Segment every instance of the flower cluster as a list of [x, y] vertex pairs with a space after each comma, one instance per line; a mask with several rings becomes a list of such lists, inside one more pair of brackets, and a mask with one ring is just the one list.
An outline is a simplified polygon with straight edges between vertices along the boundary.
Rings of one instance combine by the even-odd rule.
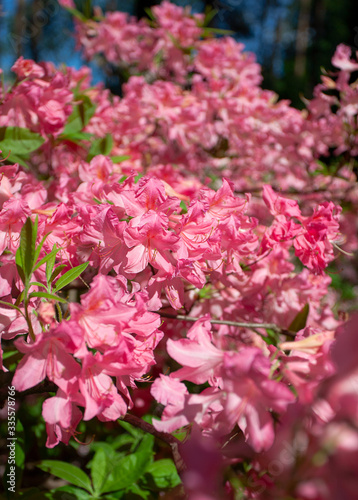
[[[47, 329], [37, 333], [35, 342], [29, 344], [20, 339], [14, 342], [19, 351], [25, 354], [16, 371], [13, 382], [17, 390], [22, 391], [35, 386], [46, 378], [55, 383], [58, 388], [57, 395], [46, 400], [43, 406], [43, 417], [46, 422], [48, 437], [47, 446], [52, 447], [61, 441], [68, 443], [82, 417], [85, 421], [96, 417], [102, 421], [115, 420], [123, 416], [132, 405], [131, 398], [127, 386], [133, 385], [135, 379], [140, 379], [155, 362], [153, 352], [162, 335], [158, 330], [160, 319], [158, 315], [147, 311], [143, 292], [129, 293], [120, 279], [99, 275], [93, 279], [90, 291], [81, 297], [81, 304], [70, 304], [71, 320], [55, 323], [54, 309]], [[43, 322], [44, 315], [39, 306], [39, 317]], [[77, 405], [85, 408], [83, 416]]]
[[[250, 197], [235, 197], [229, 182], [225, 180], [218, 192], [204, 187], [187, 205], [180, 200], [173, 189], [154, 177], [143, 177], [136, 184], [134, 175], [119, 183], [108, 158], [98, 155], [90, 162], [89, 169], [81, 168], [79, 174], [82, 182], [67, 204], [48, 202], [41, 194], [30, 199], [19, 195], [20, 180], [30, 177], [3, 166], [3, 179], [7, 184], [9, 197], [3, 204], [1, 213], [3, 250], [2, 274], [4, 299], [15, 304], [14, 287], [20, 295], [23, 289], [16, 267], [15, 254], [20, 244], [19, 232], [28, 216], [38, 216], [38, 241], [48, 234], [39, 257], [57, 247], [60, 267], [58, 275], [63, 275], [67, 269], [87, 261], [98, 274], [92, 278], [90, 291], [81, 296], [81, 304], [69, 304], [70, 321], [56, 321], [54, 309], [43, 311], [44, 305], [40, 298], [32, 298], [32, 321], [36, 332], [35, 341], [16, 340], [15, 345], [25, 356], [17, 368], [13, 382], [18, 391], [34, 387], [46, 377], [58, 386], [59, 394], [44, 404], [44, 417], [48, 425], [49, 445], [53, 446], [60, 440], [67, 442], [81, 416], [77, 405], [85, 407], [84, 421], [96, 416], [103, 420], [113, 420], [124, 415], [131, 406], [131, 398], [127, 388], [147, 373], [155, 362], [153, 351], [164, 334], [158, 330], [161, 316], [153, 312], [169, 306], [176, 310], [189, 303], [192, 290], [216, 288], [224, 309], [217, 316], [253, 321], [273, 319], [271, 315], [252, 307], [253, 302], [244, 299], [250, 288], [257, 288], [256, 274], [272, 265], [272, 258], [287, 255], [289, 243], [295, 246], [299, 237], [309, 238], [322, 254], [316, 265], [321, 271], [332, 256], [325, 251], [332, 233], [338, 230], [337, 215], [332, 216], [333, 207], [320, 206], [312, 217], [301, 217], [297, 204], [276, 195], [269, 186], [265, 187], [264, 199], [276, 216], [295, 215], [301, 220], [300, 230], [294, 230], [285, 238], [276, 230], [277, 220], [265, 230], [259, 228], [257, 220], [246, 215]], [[204, 352], [204, 365], [198, 364], [200, 357], [196, 354], [193, 374], [187, 373], [187, 379], [199, 384], [212, 380], [221, 380], [230, 374], [231, 392], [237, 395], [235, 366], [241, 366], [240, 358], [255, 357], [254, 366], [261, 365], [258, 388], [266, 387], [273, 392], [276, 385], [285, 402], [294, 400], [288, 388], [269, 380], [270, 363], [258, 346], [231, 349], [223, 353], [210, 344], [207, 320], [204, 329], [198, 326], [189, 332], [188, 351]], [[26, 322], [16, 316], [10, 324], [3, 324], [7, 340], [26, 330]], [[168, 353], [182, 364], [187, 340], [168, 343]], [[286, 314], [275, 318], [281, 326], [301, 309], [302, 299], [289, 305], [286, 296]], [[267, 437], [259, 437], [261, 429], [254, 426], [248, 434], [258, 441], [257, 448], [273, 443], [273, 427]], [[36, 281], [30, 291], [40, 292], [46, 285], [46, 273], [43, 265], [35, 271]], [[242, 293], [242, 311], [233, 309], [225, 298], [229, 292], [238, 300]], [[223, 426], [234, 425], [235, 417], [225, 411], [220, 418]], [[296, 284], [300, 295], [308, 285], [305, 281], [311, 276], [302, 272], [302, 281]], [[244, 393], [252, 390], [249, 376], [241, 383]], [[269, 233], [270, 247], [266, 257], [256, 264], [265, 248]], [[273, 273], [266, 277], [265, 287], [275, 287]], [[216, 381], [216, 392], [210, 392], [210, 401], [220, 400]], [[314, 300], [312, 292], [307, 294], [302, 301]], [[220, 394], [227, 394], [228, 388], [220, 386]], [[38, 192], [43, 194], [44, 186], [39, 181]], [[176, 357], [177, 344], [181, 346], [181, 355]], [[284, 409], [286, 404], [277, 402], [277, 409]], [[318, 305], [323, 294], [318, 294]], [[212, 309], [208, 299], [206, 306]]]

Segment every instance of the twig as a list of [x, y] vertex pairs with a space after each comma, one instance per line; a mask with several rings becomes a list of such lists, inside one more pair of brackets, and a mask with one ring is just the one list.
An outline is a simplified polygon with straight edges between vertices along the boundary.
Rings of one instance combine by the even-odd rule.
[[[29, 395], [45, 393], [56, 392], [58, 388], [54, 383], [48, 381], [44, 381], [36, 386], [21, 392], [16, 392], [16, 398], [22, 399]], [[4, 407], [5, 402], [8, 397], [8, 387], [12, 385], [12, 379], [14, 374], [10, 372], [0, 372], [0, 409]]]
[[[305, 190], [300, 191], [286, 190], [278, 188], [274, 188], [275, 192], [279, 195], [305, 196], [308, 196], [329, 191], [331, 196], [342, 196], [342, 190], [338, 190], [330, 191], [329, 186], [319, 188], [303, 191]], [[258, 194], [262, 192], [262, 188], [250, 188], [243, 190], [235, 190], [233, 194], [242, 195], [247, 193]], [[351, 189], [351, 187], [347, 187], [347, 191]]]
[[[285, 329], [283, 329], [274, 324], [270, 323], [239, 322], [226, 320], [218, 320], [213, 319], [209, 320], [211, 324], [215, 324], [239, 327], [253, 328], [258, 328], [273, 329], [276, 333], [285, 335], [293, 338], [296, 336], [296, 333]], [[167, 318], [185, 321], [194, 322], [198, 321], [200, 318], [196, 317], [192, 317], [183, 315], [176, 315], [165, 313], [160, 313], [161, 316]]]
[[133, 415], [127, 413], [121, 420], [129, 423], [134, 426], [139, 428], [144, 431], [151, 434], [155, 437], [168, 444], [171, 448], [174, 461], [179, 474], [183, 473], [185, 469], [185, 465], [183, 460], [179, 452], [179, 446], [181, 443], [179, 440], [170, 434], [156, 430], [153, 425], [145, 421], [140, 418]]

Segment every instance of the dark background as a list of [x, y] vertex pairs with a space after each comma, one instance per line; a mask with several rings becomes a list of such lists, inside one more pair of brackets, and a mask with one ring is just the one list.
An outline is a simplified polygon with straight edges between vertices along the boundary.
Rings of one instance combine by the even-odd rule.
[[[344, 43], [358, 51], [358, 0], [195, 0], [191, 2], [186, 0], [177, 0], [173, 3], [184, 6], [189, 4], [195, 12], [202, 12], [210, 6], [218, 11], [211, 23], [212, 27], [232, 30], [236, 39], [246, 45], [247, 50], [253, 51], [263, 68], [264, 80], [263, 87], [275, 90], [283, 98], [289, 98], [297, 107], [302, 105], [301, 97], [311, 98], [313, 86], [320, 81], [321, 68], [331, 69], [330, 60], [338, 43]], [[78, 67], [85, 63], [76, 51], [73, 36], [73, 23], [70, 15], [58, 5], [57, 0], [0, 0], [0, 66], [3, 68], [6, 80], [10, 78], [10, 67], [19, 55], [23, 55], [36, 61], [46, 60]], [[122, 10], [138, 17], [146, 16], [145, 9], [159, 2], [148, 0], [96, 0], [92, 3], [100, 6], [104, 10]], [[94, 76], [94, 82], [103, 81], [115, 91], [115, 87], [106, 74], [94, 64], [91, 64]], [[89, 6], [89, 0], [76, 0], [76, 5], [82, 10]]]

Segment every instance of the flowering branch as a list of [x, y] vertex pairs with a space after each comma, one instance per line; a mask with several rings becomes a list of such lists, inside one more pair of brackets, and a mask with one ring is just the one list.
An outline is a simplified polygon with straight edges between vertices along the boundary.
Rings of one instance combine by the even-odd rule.
[[[279, 334], [282, 334], [294, 338], [296, 335], [296, 333], [285, 329], [283, 329], [274, 324], [270, 323], [241, 322], [238, 322], [226, 320], [218, 320], [212, 319], [208, 321], [212, 324], [225, 325], [229, 326], [249, 328], [261, 328], [270, 329], [274, 331]], [[198, 321], [200, 318], [196, 317], [192, 317], [183, 315], [174, 315], [165, 313], [161, 313], [161, 316], [167, 318], [185, 321], [194, 322]]]

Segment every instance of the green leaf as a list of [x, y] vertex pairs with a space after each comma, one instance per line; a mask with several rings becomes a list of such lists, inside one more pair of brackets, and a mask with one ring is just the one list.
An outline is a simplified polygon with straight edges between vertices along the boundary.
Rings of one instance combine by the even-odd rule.
[[54, 291], [55, 292], [59, 291], [61, 289], [76, 279], [87, 267], [89, 263], [87, 262], [82, 264], [71, 269], [58, 279], [55, 286]]
[[111, 494], [108, 494], [103, 497], [100, 497], [106, 500], [113, 500], [126, 499], [127, 497], [128, 496], [123, 496], [127, 493], [123, 490], [119, 491], [118, 491]]
[[19, 164], [26, 169], [29, 169], [28, 160], [27, 156], [23, 155], [19, 155], [11, 151], [7, 159], [13, 163], [17, 163]]
[[34, 271], [38, 269], [40, 267], [45, 263], [53, 258], [53, 253], [56, 257], [56, 255], [59, 250], [60, 249], [54, 248], [53, 248], [50, 253], [45, 255], [41, 260], [37, 262], [34, 268]]
[[11, 308], [15, 309], [22, 314], [23, 314], [20, 308], [13, 304], [9, 303], [5, 301], [0, 300], [0, 304], [5, 305]]
[[130, 156], [126, 155], [118, 155], [114, 156], [111, 156], [110, 158], [112, 162], [113, 163], [117, 164], [127, 160], [130, 159]]
[[58, 266], [57, 266], [53, 271], [49, 280], [49, 283], [52, 283], [55, 278], [60, 274], [63, 269], [67, 267], [67, 265], [66, 264], [62, 264]]
[[87, 161], [89, 161], [94, 157], [101, 154], [107, 156], [109, 155], [113, 147], [113, 140], [111, 135], [110, 134], [106, 134], [106, 136], [102, 138], [99, 138], [93, 141], [87, 158]]
[[16, 355], [17, 353], [18, 355], [18, 351], [7, 351], [9, 352], [4, 352], [2, 358], [3, 356], [3, 360], [5, 360], [11, 357]]
[[81, 102], [75, 106], [71, 114], [68, 119], [62, 135], [67, 135], [76, 134], [82, 131], [83, 128], [87, 125], [91, 118], [94, 114], [96, 109], [96, 105], [92, 103], [89, 97], [85, 95], [79, 95], [78, 98]]
[[178, 440], [182, 442], [186, 439], [188, 435], [187, 431], [182, 431], [178, 430], [178, 431], [172, 433], [172, 435], [178, 439]]
[[91, 475], [95, 493], [97, 495], [101, 494], [101, 489], [108, 475], [109, 469], [109, 465], [107, 456], [104, 450], [100, 448], [96, 452], [92, 461], [91, 466]]
[[67, 303], [67, 301], [61, 297], [57, 296], [57, 295], [45, 292], [33, 292], [29, 294], [29, 298], [35, 297], [46, 298], [50, 300], [55, 300], [59, 302], [66, 303]]
[[[36, 247], [36, 243], [38, 230], [38, 215], [36, 215], [35, 220], [32, 227], [33, 231], [33, 243], [34, 247]], [[35, 256], [35, 253], [34, 254]]]
[[50, 233], [50, 232], [43, 236], [43, 237], [40, 243], [36, 248], [35, 253], [35, 257], [34, 259], [35, 263], [36, 263], [38, 259], [45, 241]]
[[211, 27], [204, 27], [202, 31], [203, 36], [209, 36], [213, 34], [217, 34], [231, 36], [236, 33], [235, 32], [231, 30], [217, 28]]
[[144, 10], [148, 17], [153, 21], [157, 20], [156, 19], [155, 15], [154, 14], [151, 9], [152, 8], [146, 7], [145, 6]]
[[137, 183], [138, 183], [138, 182], [144, 175], [145, 174], [138, 173], [134, 178], [134, 182]]
[[112, 438], [110, 443], [100, 441], [92, 443], [91, 447], [91, 451], [92, 450], [96, 452], [100, 449], [102, 449], [105, 453], [109, 462], [113, 465], [124, 456], [124, 453], [118, 452], [116, 452], [115, 442], [117, 438], [116, 437], [113, 441]]
[[53, 270], [56, 260], [57, 251], [57, 247], [56, 242], [53, 246], [52, 250], [49, 255], [51, 255], [51, 257], [47, 260], [46, 265], [46, 277], [47, 283], [49, 283]]
[[136, 484], [133, 484], [132, 486], [126, 489], [124, 498], [128, 500], [141, 500], [141, 499], [145, 500], [149, 500], [153, 499], [153, 497], [150, 492], [151, 491], [145, 490], [143, 489]]
[[118, 422], [120, 426], [135, 438], [143, 436], [144, 432], [140, 429], [139, 428], [132, 425], [131, 424], [120, 419], [119, 418]]
[[22, 290], [21, 292], [16, 299], [15, 304], [17, 306], [21, 305], [20, 304], [24, 299], [25, 294], [25, 290]]
[[[54, 500], [90, 500], [94, 498], [93, 495], [83, 490], [70, 485], [66, 485], [55, 489], [50, 492], [54, 494]], [[64, 495], [65, 492], [68, 495]]]
[[186, 214], [188, 212], [188, 208], [185, 202], [182, 200], [180, 203], [180, 207], [182, 211], [183, 214]]
[[309, 304], [307, 303], [296, 316], [288, 328], [289, 331], [293, 332], [297, 332], [305, 328], [309, 312]]
[[131, 435], [127, 433], [117, 436], [111, 443], [113, 449], [119, 449], [123, 447], [127, 447], [137, 441], [137, 438], [135, 438]]
[[102, 488], [102, 493], [105, 493], [122, 489], [128, 488], [140, 478], [144, 472], [148, 464], [149, 456], [147, 452], [137, 452], [139, 453], [134, 453], [123, 458], [118, 462], [109, 475]]
[[279, 344], [280, 340], [279, 334], [275, 331], [269, 328], [266, 328], [267, 337], [263, 335], [262, 338], [268, 345], [272, 345], [276, 346]]
[[153, 420], [153, 415], [149, 414], [145, 414], [142, 418], [142, 420], [143, 420], [148, 423], [151, 424], [152, 424]]
[[29, 284], [31, 287], [31, 285], [41, 287], [47, 289], [47, 287], [43, 284], [39, 282], [35, 281], [31, 281]]
[[14, 127], [0, 127], [0, 149], [7, 154], [11, 149], [11, 154], [18, 156], [23, 157], [36, 150], [44, 143], [45, 139], [40, 134], [33, 132], [26, 128]]
[[52, 460], [43, 460], [36, 466], [40, 469], [64, 480], [74, 485], [82, 488], [86, 490], [91, 493], [93, 493], [91, 482], [89, 478], [80, 468], [68, 463], [60, 461]]
[[20, 247], [19, 247], [15, 255], [15, 261], [18, 272], [21, 279], [24, 284], [25, 284], [26, 279], [25, 274], [23, 269], [23, 265], [22, 260], [21, 251]]
[[35, 251], [37, 232], [37, 225], [32, 223], [31, 219], [32, 218], [28, 217], [21, 231], [20, 236], [20, 249], [22, 268], [24, 272], [25, 278], [28, 281], [32, 274], [34, 263]]
[[206, 10], [205, 17], [203, 23], [203, 27], [205, 27], [209, 25], [209, 24], [212, 20], [218, 13], [218, 10], [210, 7], [210, 8]]
[[59, 137], [60, 140], [69, 141], [77, 144], [79, 142], [83, 140], [87, 141], [93, 138], [93, 134], [85, 132], [73, 132], [75, 133], [65, 134], [61, 134]]
[[136, 452], [144, 452], [148, 453], [148, 456], [155, 453], [153, 452], [154, 440], [154, 436], [150, 434], [145, 434], [139, 444], [136, 450]]
[[177, 472], [174, 462], [170, 459], [163, 459], [154, 462], [148, 465], [145, 472], [144, 476], [140, 479], [140, 484], [144, 487], [154, 491], [158, 491], [167, 489], [171, 489], [175, 487], [182, 482]]

